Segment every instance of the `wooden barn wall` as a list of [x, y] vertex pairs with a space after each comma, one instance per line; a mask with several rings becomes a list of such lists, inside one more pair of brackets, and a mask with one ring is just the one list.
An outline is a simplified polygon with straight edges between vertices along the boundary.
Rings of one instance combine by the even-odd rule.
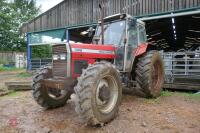
[[95, 22], [97, 22], [98, 19], [100, 14], [99, 11], [98, 4], [103, 1], [104, 8], [104, 12], [105, 16], [106, 16], [118, 13], [122, 13], [126, 12], [134, 16], [139, 16], [152, 14], [159, 13], [163, 13], [171, 11], [175, 11], [192, 8], [199, 7], [200, 7], [200, 0], [65, 0], [53, 8], [37, 17], [28, 23], [23, 25], [21, 28], [22, 33], [29, 32], [38, 31], [57, 28], [74, 25], [87, 24]]

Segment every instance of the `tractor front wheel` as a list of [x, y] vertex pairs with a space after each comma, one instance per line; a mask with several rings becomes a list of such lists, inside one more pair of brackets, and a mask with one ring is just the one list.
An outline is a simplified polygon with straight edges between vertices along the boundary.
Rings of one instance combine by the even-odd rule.
[[64, 106], [66, 102], [70, 97], [70, 93], [71, 94], [67, 89], [65, 90], [59, 90], [54, 88], [50, 88], [43, 85], [42, 82], [43, 79], [52, 78], [52, 70], [51, 66], [46, 66], [42, 68], [38, 70], [38, 71], [33, 78], [32, 87], [33, 92], [33, 96], [36, 102], [41, 106], [47, 109], [52, 108], [61, 107], [59, 106]]
[[159, 96], [160, 96], [161, 93], [164, 80], [164, 73], [163, 62], [161, 57], [158, 51], [151, 51], [149, 52], [148, 52], [138, 59], [138, 62], [136, 68], [136, 72], [137, 90], [138, 94], [141, 96], [149, 98], [155, 98]]
[[92, 126], [106, 123], [110, 121], [116, 117], [121, 100], [122, 94], [122, 90], [121, 83], [118, 71], [113, 67], [113, 65], [107, 62], [99, 62], [90, 66], [85, 70], [84, 70], [82, 74], [78, 79], [78, 83], [76, 87], [75, 88], [76, 96], [77, 98], [75, 103], [76, 107], [76, 111], [79, 115], [85, 124], [89, 125], [93, 125]]

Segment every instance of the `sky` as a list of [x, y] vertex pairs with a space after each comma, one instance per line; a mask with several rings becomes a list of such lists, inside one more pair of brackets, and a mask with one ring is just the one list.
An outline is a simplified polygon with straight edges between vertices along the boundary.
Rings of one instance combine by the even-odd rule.
[[36, 0], [36, 3], [38, 7], [41, 6], [41, 13], [42, 13], [53, 7], [62, 1], [64, 0]]

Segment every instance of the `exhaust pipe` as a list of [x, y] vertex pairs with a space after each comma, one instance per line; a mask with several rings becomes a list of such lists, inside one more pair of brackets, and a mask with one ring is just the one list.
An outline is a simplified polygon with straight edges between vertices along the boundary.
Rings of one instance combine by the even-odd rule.
[[101, 15], [101, 35], [102, 39], [101, 37], [102, 43], [103, 45], [104, 43], [104, 18], [103, 9], [100, 3], [99, 6], [99, 7]]

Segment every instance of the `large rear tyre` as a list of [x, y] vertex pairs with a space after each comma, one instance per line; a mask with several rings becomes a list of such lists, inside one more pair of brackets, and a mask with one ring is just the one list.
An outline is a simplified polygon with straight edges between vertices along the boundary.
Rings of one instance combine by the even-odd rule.
[[43, 79], [52, 78], [52, 71], [51, 66], [46, 66], [38, 70], [38, 71], [33, 78], [32, 87], [33, 92], [33, 96], [36, 102], [41, 106], [47, 109], [51, 108], [55, 108], [60, 107], [65, 105], [67, 100], [70, 98], [70, 92], [66, 90], [58, 90], [53, 88], [49, 88], [41, 84]]
[[92, 126], [106, 123], [110, 121], [116, 117], [121, 100], [122, 94], [122, 88], [120, 79], [118, 71], [113, 67], [113, 65], [107, 62], [99, 62], [90, 66], [85, 70], [83, 72], [80, 78], [78, 78], [78, 83], [76, 87], [75, 86], [75, 91], [77, 98], [77, 99], [75, 103], [76, 107], [75, 109], [84, 123], [85, 123]]
[[139, 95], [148, 98], [155, 98], [159, 96], [160, 96], [162, 90], [164, 79], [164, 73], [163, 62], [161, 57], [158, 51], [152, 51], [148, 52], [141, 57], [140, 57], [136, 66], [136, 72], [137, 90]]

